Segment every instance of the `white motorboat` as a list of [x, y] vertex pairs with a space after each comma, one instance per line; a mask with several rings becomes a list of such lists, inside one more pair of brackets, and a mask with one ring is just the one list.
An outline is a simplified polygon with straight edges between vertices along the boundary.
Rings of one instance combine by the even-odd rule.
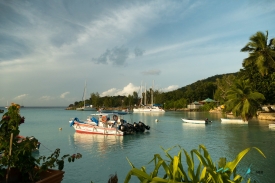
[[77, 118], [72, 119], [68, 122], [71, 124], [69, 125], [74, 127], [75, 131], [81, 133], [97, 134], [108, 135], [113, 135], [122, 136], [128, 134], [133, 134], [139, 132], [145, 132], [146, 130], [150, 130], [150, 126], [145, 125], [143, 122], [137, 122], [139, 123], [134, 122], [133, 124], [128, 123], [121, 117], [126, 114], [128, 113], [125, 112], [123, 113], [98, 113], [90, 115], [87, 120], [83, 121], [82, 121]]
[[211, 121], [207, 119], [203, 120], [191, 119], [187, 119], [181, 118], [184, 123], [200, 124], [208, 124], [212, 122], [213, 121]]
[[242, 119], [234, 118], [221, 118], [221, 123], [226, 124], [226, 123], [233, 124], [248, 124], [248, 121], [243, 121]]

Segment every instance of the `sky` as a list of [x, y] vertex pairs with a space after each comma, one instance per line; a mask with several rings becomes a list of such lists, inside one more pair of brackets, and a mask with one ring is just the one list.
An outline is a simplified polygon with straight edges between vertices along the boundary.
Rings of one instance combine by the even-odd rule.
[[249, 54], [239, 51], [249, 42], [249, 38], [257, 32], [269, 32], [269, 39], [275, 38], [275, 0], [251, 0], [235, 1], [205, 0], [111, 0], [83, 0], [79, 1], [67, 0], [0, 0], [0, 106], [5, 106], [12, 102], [27, 106], [66, 106], [82, 100], [85, 83], [86, 83], [86, 99], [90, 93], [98, 93], [102, 96], [132, 95], [134, 91], [141, 94], [141, 86], [165, 92], [174, 90], [215, 75], [238, 72], [242, 67], [242, 62]]

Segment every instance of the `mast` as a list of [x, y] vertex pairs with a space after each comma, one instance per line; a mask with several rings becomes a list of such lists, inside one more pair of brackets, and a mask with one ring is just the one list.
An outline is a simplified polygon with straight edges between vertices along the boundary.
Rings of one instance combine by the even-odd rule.
[[141, 90], [140, 88], [141, 93], [141, 97], [140, 106], [142, 105], [143, 96], [142, 87], [142, 81], [141, 83]]
[[153, 104], [153, 99], [154, 85], [154, 79], [153, 81], [153, 85], [151, 91], [151, 104], [153, 107], [154, 102]]
[[147, 101], [146, 94], [146, 82], [145, 85], [145, 95], [144, 104], [147, 105], [146, 99]]
[[86, 92], [86, 80], [85, 82], [84, 89], [83, 98], [84, 104], [83, 108], [85, 108], [85, 104]]

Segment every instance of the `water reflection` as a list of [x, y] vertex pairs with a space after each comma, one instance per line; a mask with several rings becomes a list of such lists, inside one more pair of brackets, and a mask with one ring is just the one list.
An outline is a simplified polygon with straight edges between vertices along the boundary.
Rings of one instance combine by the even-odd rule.
[[122, 146], [123, 142], [123, 136], [107, 135], [86, 134], [83, 134], [75, 132], [74, 136], [73, 137], [75, 146], [80, 147], [90, 152], [92, 152], [95, 148], [96, 150], [96, 151], [102, 154], [104, 154], [111, 150], [111, 152], [114, 148], [114, 146]]
[[183, 122], [182, 124], [183, 128], [204, 128], [207, 126], [205, 125], [210, 125], [212, 124], [197, 124], [185, 123]]

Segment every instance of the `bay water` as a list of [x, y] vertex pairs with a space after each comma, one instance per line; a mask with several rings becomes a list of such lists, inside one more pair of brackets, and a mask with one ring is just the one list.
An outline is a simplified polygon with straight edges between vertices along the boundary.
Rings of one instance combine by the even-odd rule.
[[[210, 154], [213, 161], [217, 164], [220, 157], [226, 157], [228, 161], [232, 161], [237, 155], [241, 151], [249, 147], [258, 147], [266, 156], [266, 158], [262, 157], [256, 150], [252, 150], [246, 155], [238, 166], [238, 173], [244, 177], [249, 166], [252, 172], [245, 177], [250, 177], [252, 181], [264, 183], [274, 182], [275, 178], [275, 130], [270, 129], [267, 125], [273, 121], [260, 121], [256, 119], [251, 120], [248, 125], [232, 124], [224, 124], [219, 121], [223, 114], [218, 113], [198, 112], [168, 111], [162, 114], [155, 114], [135, 113], [124, 116], [129, 123], [142, 121], [151, 127], [150, 131], [145, 133], [123, 136], [114, 136], [83, 134], [76, 133], [73, 127], [69, 127], [69, 119], [76, 117], [84, 120], [94, 111], [83, 111], [65, 110], [65, 107], [26, 107], [21, 109], [20, 114], [25, 117], [25, 123], [20, 126], [21, 135], [26, 136], [35, 136], [41, 143], [39, 151], [35, 156], [43, 155], [48, 156], [57, 148], [61, 148], [61, 155], [68, 154], [81, 153], [83, 157], [72, 163], [65, 162], [63, 183], [90, 183], [91, 181], [95, 183], [106, 183], [111, 175], [117, 174], [119, 183], [124, 182], [126, 176], [131, 168], [126, 158], [128, 158], [135, 167], [140, 168], [145, 165], [148, 174], [153, 171], [154, 163], [147, 164], [153, 159], [154, 154], [160, 154], [164, 159], [168, 159], [161, 148], [166, 149], [177, 146], [169, 152], [173, 156], [179, 152], [179, 146], [183, 148], [189, 153], [193, 149], [198, 149], [200, 144], [205, 145]], [[187, 124], [182, 122], [181, 118], [206, 119], [214, 121], [208, 125]], [[137, 183], [139, 182], [137, 178], [132, 177], [130, 182]], [[163, 170], [160, 169], [159, 176], [162, 176]], [[185, 163], [185, 157], [183, 153], [182, 161]]]

